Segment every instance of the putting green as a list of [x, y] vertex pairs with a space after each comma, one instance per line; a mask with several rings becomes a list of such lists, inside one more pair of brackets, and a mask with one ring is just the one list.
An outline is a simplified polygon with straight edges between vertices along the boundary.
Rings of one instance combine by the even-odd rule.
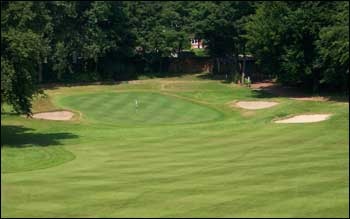
[[111, 92], [107, 93], [101, 93], [65, 96], [58, 101], [62, 107], [69, 108], [80, 111], [83, 115], [83, 118], [100, 123], [127, 124], [135, 125], [136, 124], [168, 124], [191, 123], [195, 123], [216, 120], [222, 117], [222, 113], [214, 109], [174, 97], [150, 92], [132, 92], [124, 93]]

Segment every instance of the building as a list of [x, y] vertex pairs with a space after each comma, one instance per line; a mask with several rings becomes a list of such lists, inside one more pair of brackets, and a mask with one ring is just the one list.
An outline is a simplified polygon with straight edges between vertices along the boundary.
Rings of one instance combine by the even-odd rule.
[[203, 40], [194, 38], [192, 38], [191, 41], [191, 49], [200, 48], [204, 48], [203, 44]]

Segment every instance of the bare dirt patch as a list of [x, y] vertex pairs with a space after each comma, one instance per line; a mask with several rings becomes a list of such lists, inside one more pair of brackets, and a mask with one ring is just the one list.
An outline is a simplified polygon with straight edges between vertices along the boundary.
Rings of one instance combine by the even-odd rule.
[[323, 121], [327, 119], [332, 115], [330, 114], [309, 114], [307, 115], [299, 115], [295, 116], [285, 119], [275, 121], [275, 123], [310, 123]]
[[69, 111], [53, 111], [51, 112], [34, 113], [32, 117], [36, 119], [56, 120], [61, 121], [71, 120], [73, 117], [74, 115], [75, 114]]
[[234, 105], [245, 109], [254, 110], [268, 108], [272, 107], [278, 104], [278, 102], [266, 101], [239, 101], [234, 104]]
[[289, 99], [297, 100], [312, 101], [327, 101], [330, 99], [325, 97], [319, 96], [315, 96], [313, 97], [299, 97], [291, 98]]
[[251, 88], [256, 90], [260, 90], [265, 88], [269, 88], [277, 85], [274, 82], [270, 81], [263, 81], [265, 82], [261, 82], [253, 83], [251, 84]]
[[301, 89], [296, 87], [284, 86], [281, 85], [275, 82], [269, 81], [262, 81], [264, 82], [253, 83], [251, 86], [252, 89], [256, 91], [261, 91], [277, 97], [285, 97], [296, 100], [311, 101], [327, 101], [328, 99], [329, 98], [318, 96], [314, 96], [311, 94], [306, 93], [306, 92]]

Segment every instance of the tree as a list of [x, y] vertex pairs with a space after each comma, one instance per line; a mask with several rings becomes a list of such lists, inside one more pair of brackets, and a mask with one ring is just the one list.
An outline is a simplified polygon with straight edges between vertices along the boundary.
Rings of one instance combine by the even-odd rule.
[[321, 66], [322, 72], [321, 79], [321, 83], [327, 84], [331, 84], [336, 87], [340, 87], [344, 92], [348, 92], [349, 84], [349, 25], [349, 2], [338, 2], [333, 12], [330, 16], [331, 20], [331, 24], [327, 26], [321, 28], [319, 35], [319, 39], [316, 43], [316, 45], [320, 55], [319, 60]]
[[[49, 4], [51, 14], [53, 22], [53, 32], [52, 39], [53, 55], [51, 61], [53, 64], [53, 69], [57, 74], [58, 80], [65, 80], [61, 75], [72, 76], [74, 72], [75, 77], [82, 79], [85, 74], [89, 77], [96, 76], [101, 79], [101, 74], [99, 70], [99, 61], [113, 54], [117, 54], [120, 56], [129, 56], [133, 54], [135, 37], [130, 30], [129, 18], [125, 12], [125, 2], [105, 2], [87, 1], [79, 2], [75, 1], [69, 2], [62, 2], [58, 1]], [[79, 65], [83, 68], [80, 69], [74, 67]], [[89, 64], [93, 62], [93, 67]]]
[[148, 69], [151, 70], [150, 66], [157, 61], [159, 64], [158, 72], [162, 72], [162, 57], [169, 57], [171, 53], [178, 53], [184, 48], [189, 46], [189, 36], [188, 27], [190, 24], [189, 20], [190, 7], [188, 2], [174, 2], [142, 1], [140, 2], [128, 2], [127, 5], [128, 17], [130, 17], [134, 32], [137, 37], [136, 43], [137, 47], [142, 49], [142, 57], [148, 64]]
[[228, 57], [231, 62], [231, 57], [234, 57], [234, 67], [231, 73], [234, 75], [238, 73], [238, 54], [244, 51], [243, 41], [240, 33], [242, 32], [241, 19], [254, 12], [252, 2], [239, 1], [231, 2], [203, 2], [193, 9], [192, 15], [192, 19], [194, 22], [193, 30], [197, 37], [205, 39], [205, 43], [210, 55], [216, 59], [215, 71], [220, 73], [220, 59], [226, 58]]
[[244, 28], [245, 28], [245, 33], [243, 36], [247, 41], [246, 46], [248, 51], [254, 55], [261, 70], [265, 74], [271, 74], [271, 70], [275, 75], [280, 75], [282, 70], [281, 64], [282, 60], [281, 55], [283, 52], [283, 41], [284, 43], [283, 35], [285, 28], [283, 24], [286, 20], [287, 14], [289, 13], [289, 9], [286, 3], [280, 2], [266, 2], [258, 5], [255, 14], [253, 14], [248, 18]]
[[84, 14], [86, 20], [86, 24], [84, 27], [84, 37], [83, 54], [86, 59], [93, 59], [95, 63], [95, 71], [98, 72], [98, 59], [109, 53], [119, 53], [120, 55], [129, 56], [133, 53], [135, 37], [130, 30], [128, 18], [123, 8], [123, 2], [93, 2], [88, 10]]
[[[349, 14], [346, 8], [346, 3], [332, 2], [263, 2], [257, 6], [256, 13], [249, 17], [245, 25], [246, 32], [247, 46], [257, 59], [263, 73], [277, 76], [278, 81], [284, 84], [301, 85], [311, 89], [314, 93], [319, 92], [319, 87], [321, 83], [339, 84], [340, 81], [347, 81], [348, 75], [348, 36], [349, 31], [348, 26], [348, 20]], [[337, 83], [335, 79], [340, 79]]]
[[33, 95], [39, 91], [36, 82], [39, 78], [41, 72], [38, 72], [43, 59], [47, 54], [49, 50], [47, 36], [51, 29], [49, 24], [50, 20], [44, 7], [44, 3], [22, 2], [9, 2], [2, 3], [1, 18], [1, 76], [1, 104], [6, 102], [13, 106], [14, 110], [19, 113], [31, 114], [31, 102]]

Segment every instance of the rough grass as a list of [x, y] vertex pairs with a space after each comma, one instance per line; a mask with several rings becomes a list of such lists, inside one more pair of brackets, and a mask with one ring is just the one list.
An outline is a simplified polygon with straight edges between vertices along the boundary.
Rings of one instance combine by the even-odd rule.
[[[206, 80], [173, 78], [177, 83], [169, 84], [169, 80], [147, 80], [135, 84], [65, 87], [45, 91], [56, 108], [66, 107], [82, 112], [83, 120], [76, 122], [30, 120], [11, 114], [2, 114], [1, 183], [1, 217], [8, 217], [349, 217], [349, 105], [335, 102], [311, 102], [269, 97], [242, 87]], [[334, 114], [328, 121], [309, 124], [274, 124], [272, 120], [290, 115], [310, 112]], [[251, 113], [247, 110], [228, 107], [227, 102], [252, 99], [265, 100], [278, 100], [278, 106]], [[150, 104], [139, 111], [139, 117], [132, 115], [136, 111], [128, 101], [136, 96]], [[64, 160], [74, 153], [75, 159]], [[53, 150], [48, 157], [44, 154], [48, 150]], [[9, 127], [19, 129], [9, 133]], [[30, 171], [25, 171], [28, 166], [33, 166]]]

